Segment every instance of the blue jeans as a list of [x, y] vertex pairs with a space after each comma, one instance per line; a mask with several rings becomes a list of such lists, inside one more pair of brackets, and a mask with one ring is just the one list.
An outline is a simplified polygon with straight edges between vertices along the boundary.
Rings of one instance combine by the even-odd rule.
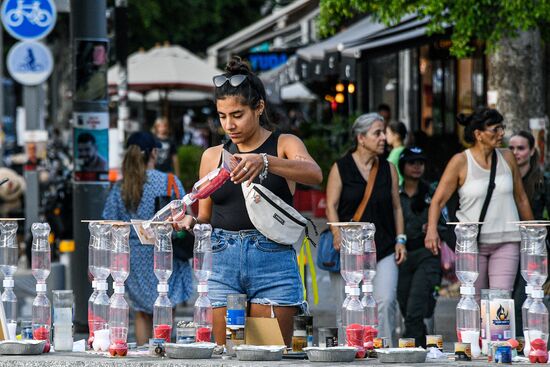
[[213, 271], [209, 283], [209, 294], [213, 307], [226, 307], [228, 294], [246, 294], [248, 302], [258, 304], [274, 306], [293, 306], [300, 307], [303, 312], [305, 308], [302, 285], [298, 267], [296, 253], [292, 246], [278, 244], [268, 239], [257, 230], [229, 231], [215, 228], [211, 236], [213, 253]]

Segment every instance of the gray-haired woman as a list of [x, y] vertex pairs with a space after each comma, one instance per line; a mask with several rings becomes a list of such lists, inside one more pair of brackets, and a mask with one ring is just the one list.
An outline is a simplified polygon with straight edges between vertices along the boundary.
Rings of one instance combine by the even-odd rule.
[[[395, 339], [396, 292], [398, 277], [398, 265], [406, 260], [406, 240], [402, 210], [400, 202], [398, 184], [398, 175], [395, 167], [386, 160], [377, 158], [383, 153], [385, 144], [384, 121], [383, 117], [376, 113], [368, 113], [360, 116], [353, 124], [352, 131], [354, 146], [347, 154], [333, 165], [329, 174], [327, 188], [327, 205], [326, 214], [329, 222], [348, 221], [353, 217], [364, 195], [369, 174], [374, 164], [378, 164], [378, 169], [371, 197], [361, 217], [361, 221], [374, 223], [376, 227], [375, 239], [377, 250], [377, 272], [374, 282], [374, 295], [378, 304], [379, 316], [379, 336]], [[343, 303], [343, 281], [338, 273], [331, 273], [331, 281], [340, 290], [338, 294]], [[339, 251], [341, 238], [338, 228], [331, 227], [334, 238], [334, 248]], [[342, 315], [338, 314], [337, 321], [340, 327]]]

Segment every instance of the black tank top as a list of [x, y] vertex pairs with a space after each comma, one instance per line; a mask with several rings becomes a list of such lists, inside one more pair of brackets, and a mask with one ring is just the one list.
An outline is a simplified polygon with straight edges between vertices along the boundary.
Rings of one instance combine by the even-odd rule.
[[[212, 227], [233, 231], [256, 229], [248, 217], [241, 185], [236, 185], [232, 181], [228, 180], [223, 186], [211, 195], [213, 204], [211, 222]], [[268, 172], [267, 178], [261, 184], [267, 188], [289, 205], [293, 206], [293, 197], [285, 178]], [[273, 132], [261, 146], [254, 150], [249, 152], [238, 152], [237, 147], [230, 142], [223, 146], [230, 152], [247, 153], [265, 153], [272, 156], [277, 156], [277, 147], [280, 134]], [[258, 176], [253, 182], [260, 183]]]
[[[390, 167], [388, 161], [380, 157], [379, 160], [379, 167], [373, 191], [362, 217], [361, 221], [374, 223], [376, 227], [375, 240], [377, 251], [377, 259], [380, 260], [394, 252], [396, 234], [391, 191], [392, 185], [392, 181]], [[351, 154], [350, 152], [336, 162], [337, 164], [342, 183], [342, 190], [338, 207], [338, 215], [340, 221], [349, 221], [354, 215], [364, 195], [365, 189], [367, 183], [361, 174]]]

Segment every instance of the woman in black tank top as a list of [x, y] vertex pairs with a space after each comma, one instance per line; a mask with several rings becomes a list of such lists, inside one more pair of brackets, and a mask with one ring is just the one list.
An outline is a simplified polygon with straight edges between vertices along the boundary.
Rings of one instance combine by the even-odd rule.
[[[378, 336], [393, 339], [395, 330], [396, 296], [398, 273], [397, 265], [406, 260], [406, 237], [404, 233], [404, 224], [398, 188], [398, 175], [395, 167], [379, 155], [383, 154], [385, 143], [384, 118], [374, 112], [360, 116], [355, 122], [352, 131], [355, 147], [349, 153], [334, 164], [329, 175], [327, 187], [327, 218], [329, 222], [348, 221], [352, 219], [364, 196], [368, 176], [374, 163], [378, 160], [378, 169], [371, 196], [361, 216], [361, 221], [374, 223], [376, 228], [375, 239], [377, 258], [377, 272], [373, 282], [374, 288], [374, 296], [378, 304], [379, 322]], [[343, 281], [339, 273], [331, 273], [331, 281], [333, 288], [338, 290], [338, 296], [343, 299]], [[333, 245], [336, 250], [340, 249], [340, 233], [338, 227], [331, 227], [334, 239]], [[336, 318], [340, 323], [341, 317]]]
[[[248, 216], [241, 187], [242, 183], [259, 182], [290, 205], [296, 182], [308, 185], [321, 184], [322, 176], [320, 168], [310, 155], [301, 140], [292, 135], [274, 133], [267, 129], [266, 98], [264, 86], [258, 77], [251, 72], [249, 67], [238, 58], [234, 58], [226, 67], [226, 73], [214, 77], [216, 105], [222, 127], [230, 139], [229, 144], [240, 162], [231, 173], [231, 180], [226, 183], [208, 199], [200, 200], [198, 218], [186, 217], [181, 226], [191, 228], [196, 222], [209, 223], [213, 226], [212, 242], [213, 250], [213, 271], [208, 283], [209, 293], [213, 308], [213, 329], [216, 343], [225, 345], [226, 335], [225, 315], [227, 294], [246, 293], [249, 305], [249, 317], [269, 317], [274, 314], [277, 318], [285, 343], [290, 346], [294, 317], [304, 306], [303, 291], [296, 261], [296, 255], [292, 246], [278, 244], [271, 241], [255, 229]], [[206, 150], [201, 158], [200, 178], [219, 165], [223, 146], [215, 146]]]

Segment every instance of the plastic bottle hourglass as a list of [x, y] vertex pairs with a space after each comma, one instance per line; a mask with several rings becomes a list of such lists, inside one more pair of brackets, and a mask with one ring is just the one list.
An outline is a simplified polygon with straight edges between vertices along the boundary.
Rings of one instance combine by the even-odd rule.
[[107, 292], [108, 288], [107, 279], [110, 273], [111, 245], [111, 232], [112, 224], [100, 223], [96, 231], [97, 240], [92, 248], [92, 256], [94, 265], [91, 269], [92, 275], [96, 281], [97, 291], [98, 292], [92, 306], [93, 320], [93, 339], [92, 346], [95, 351], [100, 351], [107, 352], [109, 348], [109, 313], [110, 301]]
[[127, 341], [129, 318], [129, 307], [124, 297], [125, 289], [124, 284], [130, 272], [130, 248], [129, 241], [130, 227], [126, 225], [113, 225], [111, 232], [112, 240], [110, 266], [110, 272], [115, 284], [114, 287], [114, 293], [110, 299], [109, 320], [109, 326], [110, 342], [109, 351], [112, 356], [125, 356], [128, 350]]
[[72, 351], [73, 347], [73, 313], [74, 299], [72, 290], [53, 290], [53, 296], [54, 318], [53, 323], [54, 335], [54, 346], [56, 351]]
[[88, 276], [92, 283], [92, 293], [88, 300], [88, 322], [89, 330], [88, 347], [92, 349], [93, 337], [94, 336], [93, 329], [93, 321], [94, 317], [93, 312], [93, 304], [98, 294], [97, 289], [97, 282], [94, 275], [95, 271], [94, 250], [97, 245], [98, 239], [99, 222], [90, 222], [88, 226], [90, 234], [89, 242], [88, 257]]
[[31, 229], [33, 235], [33, 239], [31, 253], [32, 273], [37, 282], [36, 287], [37, 296], [34, 299], [32, 307], [32, 316], [33, 338], [36, 340], [46, 340], [46, 344], [44, 352], [48, 352], [50, 347], [51, 313], [51, 305], [46, 295], [47, 289], [46, 280], [50, 274], [51, 266], [51, 256], [50, 247], [48, 239], [50, 231], [50, 226], [46, 223], [33, 223]]
[[521, 311], [522, 319], [522, 325], [525, 344], [524, 342], [524, 355], [528, 356], [530, 349], [531, 349], [528, 331], [528, 312], [533, 300], [531, 296], [532, 290], [531, 286], [527, 285], [525, 288], [526, 296], [527, 296], [525, 300], [522, 305]]
[[474, 283], [479, 275], [478, 264], [478, 253], [477, 242], [478, 224], [461, 223], [456, 226], [455, 231], [457, 239], [455, 252], [456, 254], [456, 275], [461, 283], [460, 291], [461, 297], [456, 309], [457, 315], [457, 335], [459, 342], [470, 343], [473, 357], [479, 356], [481, 352], [479, 345], [480, 329], [480, 308], [474, 298], [475, 294]]
[[547, 347], [549, 332], [549, 316], [548, 311], [543, 302], [544, 292], [542, 289], [534, 289], [532, 292], [533, 301], [528, 311], [528, 332], [530, 343], [529, 359], [531, 363], [547, 363], [548, 359], [548, 354]]
[[16, 239], [17, 221], [0, 221], [0, 270], [4, 276], [3, 285], [4, 290], [1, 296], [6, 317], [9, 339], [14, 340], [16, 336], [17, 314], [17, 297], [13, 291], [14, 285], [13, 276], [17, 269], [18, 251], [18, 247]]
[[365, 348], [368, 350], [372, 350], [374, 346], [373, 343], [378, 334], [378, 310], [376, 301], [373, 295], [373, 280], [376, 274], [376, 267], [377, 263], [376, 256], [376, 248], [374, 239], [375, 233], [375, 225], [372, 223], [365, 223], [362, 227], [364, 242], [363, 281], [362, 290], [364, 295], [361, 301], [365, 311]]
[[196, 342], [210, 342], [211, 340], [213, 318], [212, 317], [212, 306], [208, 294], [208, 287], [207, 283], [212, 271], [212, 252], [211, 239], [212, 227], [208, 224], [197, 224], [194, 228], [195, 239], [193, 264], [195, 276], [199, 282], [198, 287], [199, 296], [195, 302], [194, 311], [194, 321], [197, 327], [195, 336]]
[[154, 272], [159, 282], [157, 289], [159, 294], [154, 304], [153, 313], [153, 334], [154, 338], [163, 339], [167, 342], [170, 342], [171, 337], [173, 317], [172, 316], [172, 305], [168, 297], [169, 287], [167, 283], [172, 273], [173, 265], [173, 255], [171, 238], [172, 232], [172, 226], [169, 224], [154, 224], [153, 228], [155, 232], [154, 259]]

